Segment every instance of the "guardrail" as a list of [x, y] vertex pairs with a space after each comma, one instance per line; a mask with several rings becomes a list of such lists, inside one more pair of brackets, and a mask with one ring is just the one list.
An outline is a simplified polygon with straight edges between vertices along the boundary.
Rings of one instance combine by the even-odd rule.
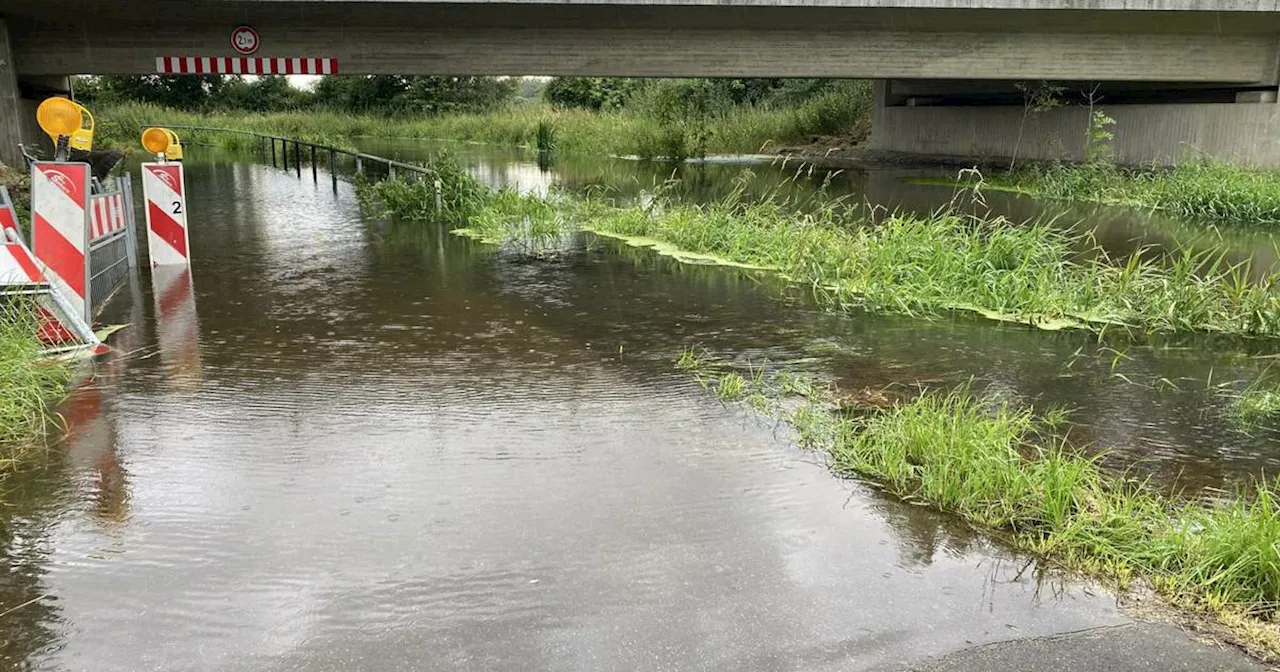
[[[280, 164], [286, 171], [289, 167], [289, 145], [293, 148], [293, 164], [297, 175], [301, 179], [303, 148], [307, 148], [310, 156], [310, 166], [314, 182], [318, 182], [318, 153], [327, 154], [333, 190], [336, 194], [338, 188], [337, 157], [344, 156], [354, 158], [356, 174], [365, 173], [364, 162], [386, 165], [389, 178], [396, 179], [398, 169], [420, 175], [430, 174], [430, 169], [425, 166], [403, 162], [361, 152], [274, 135], [236, 129], [187, 125], [159, 125], [165, 128], [202, 132], [229, 133], [258, 138], [260, 151], [265, 157], [268, 143], [273, 167]], [[277, 143], [279, 147], [279, 163], [277, 159]], [[139, 129], [150, 127], [143, 124]]]

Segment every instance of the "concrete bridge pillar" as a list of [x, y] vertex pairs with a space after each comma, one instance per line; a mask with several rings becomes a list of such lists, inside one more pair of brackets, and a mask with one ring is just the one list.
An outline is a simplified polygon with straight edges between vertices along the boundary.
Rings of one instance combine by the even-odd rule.
[[22, 166], [22, 160], [18, 145], [24, 139], [22, 115], [25, 111], [19, 91], [11, 41], [7, 22], [4, 17], [0, 17], [0, 162], [17, 167]]
[[20, 167], [24, 163], [18, 144], [22, 143], [37, 153], [42, 152], [47, 156], [52, 154], [52, 144], [39, 128], [35, 116], [39, 103], [49, 96], [58, 95], [70, 97], [70, 76], [18, 76], [12, 44], [12, 34], [7, 20], [0, 15], [0, 161], [10, 166]]

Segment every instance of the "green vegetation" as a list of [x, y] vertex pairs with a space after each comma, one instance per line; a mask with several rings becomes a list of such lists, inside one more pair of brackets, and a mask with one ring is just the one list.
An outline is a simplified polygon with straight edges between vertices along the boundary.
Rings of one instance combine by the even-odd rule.
[[[678, 363], [722, 398], [744, 398], [760, 409], [762, 398], [775, 400], [767, 409], [790, 424], [800, 445], [829, 453], [831, 469], [841, 476], [869, 478], [903, 500], [936, 506], [1054, 564], [1124, 584], [1141, 577], [1173, 603], [1219, 616], [1263, 656], [1280, 656], [1280, 634], [1273, 619], [1280, 613], [1280, 494], [1273, 484], [1262, 482], [1226, 502], [1182, 501], [1160, 494], [1143, 482], [1102, 469], [1098, 460], [1072, 449], [1056, 428], [1063, 420], [1037, 415], [1030, 409], [986, 401], [965, 389], [948, 392], [926, 392], [911, 400], [895, 402], [886, 408], [849, 403], [838, 391], [784, 374], [743, 376], [687, 352]], [[800, 397], [803, 403], [783, 403], [784, 396]]]
[[[703, 88], [681, 86], [680, 81], [646, 85], [625, 107], [600, 110], [544, 104], [504, 104], [481, 108], [461, 106], [429, 112], [389, 115], [356, 106], [355, 110], [325, 106], [267, 112], [213, 107], [194, 111], [162, 106], [152, 102], [123, 101], [108, 97], [95, 107], [100, 145], [136, 146], [139, 126], [150, 124], [191, 125], [251, 131], [348, 148], [359, 137], [457, 140], [543, 148], [551, 140], [557, 152], [628, 155], [650, 158], [684, 159], [711, 153], [755, 152], [786, 143], [808, 142], [814, 135], [864, 132], [870, 123], [871, 89], [865, 82], [847, 82], [821, 88], [810, 97], [787, 104], [737, 104], [697, 93]], [[195, 142], [207, 141], [242, 146], [246, 140], [227, 135], [183, 134]]]
[[379, 206], [401, 218], [458, 224], [484, 213], [483, 208], [494, 203], [493, 194], [465, 172], [450, 154], [442, 153], [426, 167], [428, 172], [413, 177], [412, 181], [390, 180], [371, 182], [363, 179], [357, 182], [357, 194], [362, 208], [369, 210]]
[[[646, 245], [685, 260], [708, 261], [778, 271], [793, 281], [814, 287], [816, 292], [840, 307], [923, 315], [965, 310], [993, 319], [1031, 324], [1044, 329], [1081, 328], [1100, 330], [1116, 326], [1147, 332], [1212, 332], [1259, 337], [1280, 337], [1280, 296], [1272, 290], [1278, 278], [1252, 282], [1247, 266], [1227, 264], [1220, 255], [1180, 250], [1156, 259], [1139, 252], [1122, 259], [1111, 259], [1092, 247], [1088, 234], [1065, 231], [1042, 221], [1020, 224], [951, 206], [927, 216], [893, 215], [868, 223], [863, 212], [837, 200], [822, 202], [818, 207], [792, 208], [784, 197], [746, 203], [736, 195], [705, 205], [682, 203], [658, 193], [647, 206], [618, 207], [597, 198], [555, 194], [552, 203], [534, 196], [503, 195], [497, 199], [480, 191], [482, 201], [466, 222], [466, 233], [486, 241], [521, 241], [531, 230], [541, 236], [581, 229]], [[393, 215], [423, 219], [421, 212], [388, 204]], [[416, 187], [426, 200], [429, 186]], [[411, 186], [388, 186], [383, 189], [415, 189]]]
[[1025, 167], [1008, 174], [993, 176], [988, 184], [994, 188], [1015, 191], [1038, 197], [1087, 201], [1132, 206], [1162, 211], [1179, 217], [1212, 223], [1273, 226], [1280, 225], [1280, 173], [1238, 166], [1218, 161], [1199, 160], [1184, 163], [1170, 169], [1136, 169], [1122, 168], [1107, 162], [1097, 162], [1080, 165], [1046, 164]]
[[41, 356], [41, 345], [36, 337], [37, 329], [34, 316], [21, 305], [9, 304], [0, 315], [0, 389], [5, 390], [0, 402], [0, 476], [9, 471], [34, 447], [39, 444], [50, 418], [50, 402], [60, 397], [70, 377], [70, 367], [66, 363]]

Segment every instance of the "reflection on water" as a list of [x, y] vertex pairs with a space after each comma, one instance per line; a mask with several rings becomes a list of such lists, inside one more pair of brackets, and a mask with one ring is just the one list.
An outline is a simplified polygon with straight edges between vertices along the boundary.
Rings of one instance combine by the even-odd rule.
[[[1123, 371], [1134, 381], [1168, 378], [1181, 389], [1150, 390], [1119, 380], [1086, 334], [1054, 334], [960, 318], [931, 321], [825, 313], [765, 275], [682, 264], [585, 236], [565, 255], [537, 261], [414, 224], [361, 220], [351, 194], [267, 167], [198, 158], [187, 164], [193, 253], [192, 274], [155, 273], [112, 306], [112, 320], [131, 324], [112, 340], [117, 350], [64, 406], [70, 433], [46, 465], [12, 480], [0, 536], [0, 613], [0, 668], [109, 670], [172, 669], [858, 669], [905, 662], [971, 644], [1123, 622], [1109, 600], [1068, 585], [1042, 585], [1033, 567], [942, 516], [830, 477], [819, 458], [789, 448], [785, 430], [712, 400], [671, 366], [680, 349], [697, 343], [725, 356], [795, 362], [850, 387], [964, 382], [1007, 397], [1074, 407], [1078, 441], [1116, 447], [1116, 459], [1201, 485], [1220, 485], [1280, 462], [1270, 432], [1241, 433], [1223, 418], [1218, 401], [1196, 381], [1250, 371], [1233, 347], [1134, 347]], [[513, 181], [528, 189], [606, 181], [619, 190], [661, 179], [660, 168], [612, 162], [595, 174], [562, 160], [551, 173], [477, 151], [463, 157], [496, 182]], [[708, 195], [723, 188], [739, 167], [713, 166], [699, 173]], [[850, 194], [880, 178], [849, 173]]]

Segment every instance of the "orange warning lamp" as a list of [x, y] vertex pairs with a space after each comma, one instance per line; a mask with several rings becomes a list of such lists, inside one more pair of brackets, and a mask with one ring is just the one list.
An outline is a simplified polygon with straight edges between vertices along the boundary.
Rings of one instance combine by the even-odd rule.
[[[51, 97], [42, 102], [37, 110], [37, 121], [42, 130], [53, 140], [59, 156], [65, 157], [67, 147], [88, 151], [92, 148], [93, 118], [85, 108], [68, 99], [59, 97]], [[84, 127], [87, 119], [88, 126]]]
[[145, 130], [141, 137], [142, 145], [149, 153], [166, 160], [182, 160], [182, 148], [181, 143], [176, 133], [168, 129], [156, 127], [152, 127]]

